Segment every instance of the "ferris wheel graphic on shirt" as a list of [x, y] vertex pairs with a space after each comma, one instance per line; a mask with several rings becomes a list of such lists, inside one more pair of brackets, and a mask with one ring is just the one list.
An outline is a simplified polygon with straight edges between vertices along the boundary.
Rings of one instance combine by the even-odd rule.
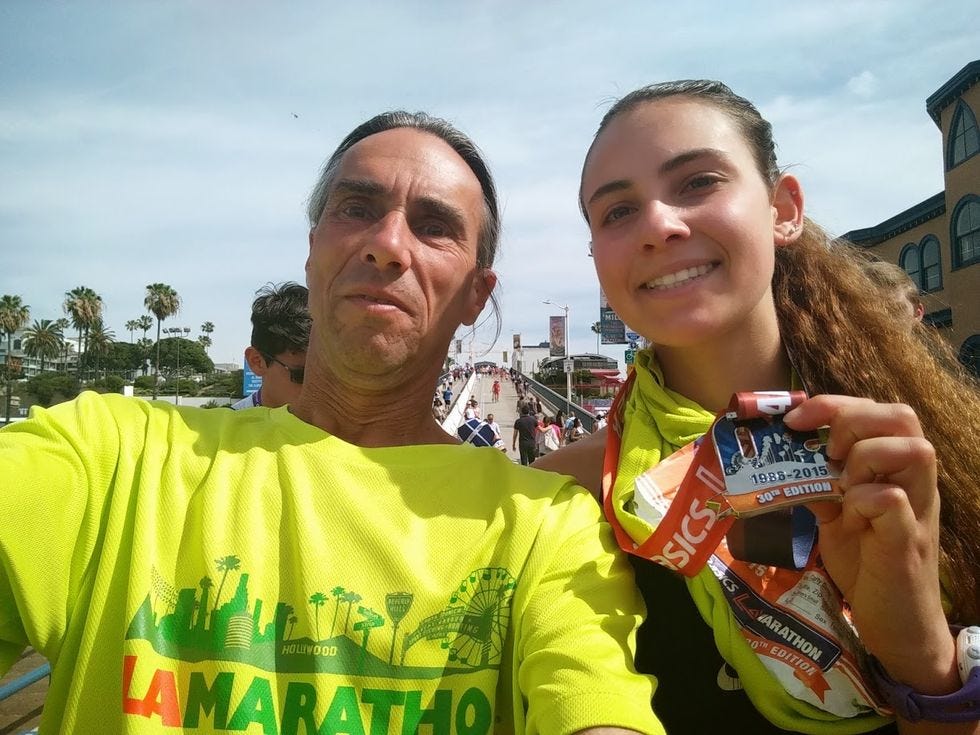
[[[420, 679], [499, 668], [510, 619], [516, 580], [505, 567], [487, 567], [471, 571], [448, 595], [447, 605], [426, 615], [418, 609], [412, 591], [389, 591], [373, 607], [356, 592], [337, 585], [328, 592], [313, 592], [299, 606], [279, 600], [270, 614], [264, 611], [263, 599], [248, 599], [249, 574], [241, 570], [241, 558], [229, 555], [214, 561], [221, 577], [212, 600], [211, 591], [215, 584], [210, 575], [203, 576], [197, 586], [175, 589], [154, 567], [151, 571], [151, 589], [129, 624], [126, 639], [148, 641], [159, 655], [188, 662], [225, 660], [237, 662], [280, 673], [326, 673]], [[230, 576], [238, 581], [231, 595], [224, 593]]]

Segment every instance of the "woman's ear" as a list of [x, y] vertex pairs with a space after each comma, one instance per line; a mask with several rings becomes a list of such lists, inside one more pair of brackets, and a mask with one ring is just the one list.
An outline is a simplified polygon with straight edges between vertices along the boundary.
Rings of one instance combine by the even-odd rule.
[[789, 174], [783, 174], [777, 181], [773, 191], [772, 202], [774, 237], [774, 241], [777, 246], [787, 245], [795, 241], [801, 235], [804, 219], [804, 200], [802, 188], [796, 177]]

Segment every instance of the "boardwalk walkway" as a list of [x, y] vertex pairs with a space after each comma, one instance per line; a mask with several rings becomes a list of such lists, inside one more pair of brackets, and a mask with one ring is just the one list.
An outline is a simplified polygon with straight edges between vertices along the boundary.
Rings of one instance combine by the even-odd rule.
[[494, 378], [490, 376], [477, 376], [473, 389], [472, 396], [477, 399], [481, 417], [486, 418], [488, 414], [492, 413], [496, 422], [500, 427], [500, 433], [506, 447], [508, 457], [519, 463], [519, 453], [512, 450], [512, 443], [513, 427], [517, 417], [517, 393], [509, 379], [501, 379], [501, 395], [499, 401], [493, 403], [492, 396], [492, 386]]

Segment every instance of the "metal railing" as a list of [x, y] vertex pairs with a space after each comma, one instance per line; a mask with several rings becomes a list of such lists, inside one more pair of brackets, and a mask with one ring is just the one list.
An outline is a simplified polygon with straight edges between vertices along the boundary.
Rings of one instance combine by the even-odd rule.
[[568, 411], [570, 406], [571, 415], [579, 418], [585, 430], [591, 433], [596, 430], [595, 426], [597, 419], [595, 415], [573, 402], [568, 401], [565, 396], [557, 392], [545, 385], [522, 373], [518, 373], [528, 384], [530, 391], [542, 401], [543, 405], [550, 409], [550, 413], [554, 415], [558, 410]]
[[46, 662], [40, 666], [1, 686], [0, 687], [0, 702], [18, 693], [47, 676], [51, 673], [50, 663]]

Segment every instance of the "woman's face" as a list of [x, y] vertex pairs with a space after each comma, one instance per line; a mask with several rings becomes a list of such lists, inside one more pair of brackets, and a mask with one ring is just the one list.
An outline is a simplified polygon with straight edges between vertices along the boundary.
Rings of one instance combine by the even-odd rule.
[[594, 261], [604, 293], [622, 320], [656, 345], [675, 347], [693, 346], [745, 326], [753, 319], [775, 319], [770, 286], [774, 265], [774, 234], [777, 215], [769, 187], [760, 174], [751, 151], [735, 122], [716, 106], [679, 96], [645, 104], [614, 119], [597, 139], [584, 168], [581, 193], [590, 224]]

